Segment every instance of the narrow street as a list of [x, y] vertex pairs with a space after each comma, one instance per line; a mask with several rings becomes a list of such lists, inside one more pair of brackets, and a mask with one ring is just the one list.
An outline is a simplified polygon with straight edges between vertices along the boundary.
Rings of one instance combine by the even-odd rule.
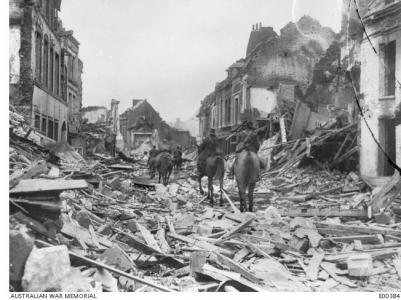
[[4, 201], [9, 222], [8, 291], [10, 299], [35, 298], [102, 299], [112, 294], [100, 292], [120, 292], [121, 297], [132, 297], [127, 292], [308, 292], [307, 297], [320, 297], [319, 292], [369, 292], [376, 299], [400, 299], [401, 270], [401, 0], [135, 0], [9, 0], [9, 81], [8, 90], [9, 104], [8, 201]]

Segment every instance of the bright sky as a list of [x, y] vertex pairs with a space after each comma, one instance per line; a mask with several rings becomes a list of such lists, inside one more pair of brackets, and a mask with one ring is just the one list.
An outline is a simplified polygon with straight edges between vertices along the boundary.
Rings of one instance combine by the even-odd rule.
[[74, 30], [74, 34], [80, 43], [80, 56], [84, 64], [83, 85], [83, 106], [102, 105], [109, 107], [111, 98], [120, 100], [120, 113], [130, 106], [132, 98], [146, 98], [166, 121], [172, 121], [178, 117], [185, 120], [192, 116], [198, 108], [201, 100], [214, 89], [215, 83], [224, 79], [226, 68], [239, 58], [244, 57], [248, 39], [253, 24], [261, 22], [263, 26], [272, 26], [279, 34], [279, 29], [291, 21], [296, 21], [306, 13], [319, 21], [322, 25], [331, 27], [336, 32], [340, 30], [341, 12], [341, 0], [63, 0], [60, 15], [65, 28]]

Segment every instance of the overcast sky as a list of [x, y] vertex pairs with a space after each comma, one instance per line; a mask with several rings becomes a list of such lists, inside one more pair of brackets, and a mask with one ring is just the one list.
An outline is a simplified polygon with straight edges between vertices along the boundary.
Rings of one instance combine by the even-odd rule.
[[185, 120], [194, 115], [202, 99], [213, 90], [216, 82], [224, 79], [227, 67], [237, 59], [244, 57], [248, 39], [253, 24], [261, 22], [263, 26], [272, 26], [277, 31], [290, 21], [296, 21], [302, 16], [307, 14], [319, 20], [322, 25], [331, 27], [336, 32], [340, 30], [341, 0], [106, 0], [63, 0], [60, 15], [65, 28], [74, 30], [74, 34], [80, 43], [80, 56], [84, 64], [83, 85], [83, 106], [102, 105], [109, 107], [111, 98], [120, 100], [120, 113], [130, 106], [132, 98], [146, 98], [166, 121], [171, 121], [178, 117]]

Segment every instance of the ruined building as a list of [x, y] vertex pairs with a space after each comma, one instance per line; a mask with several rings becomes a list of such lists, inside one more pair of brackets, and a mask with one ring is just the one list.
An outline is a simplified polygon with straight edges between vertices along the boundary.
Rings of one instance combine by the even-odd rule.
[[[394, 174], [394, 166], [388, 161], [388, 157], [398, 165], [401, 166], [401, 117], [400, 113], [401, 93], [401, 0], [376, 0], [369, 3], [368, 11], [363, 15], [363, 20], [369, 39], [365, 36], [361, 44], [361, 68], [360, 83], [361, 103], [367, 123], [362, 118], [361, 125], [360, 169], [361, 175], [368, 177], [389, 176]], [[370, 129], [387, 155], [381, 150], [372, 137]]]
[[247, 46], [246, 57], [237, 61], [228, 68], [226, 79], [216, 84], [215, 90], [202, 101], [198, 116], [200, 124], [200, 136], [205, 136], [210, 128], [216, 128], [218, 138], [223, 142], [226, 153], [234, 150], [233, 139], [226, 139], [237, 126], [245, 120], [251, 120], [261, 126], [272, 124], [272, 114], [277, 110], [284, 116], [284, 103], [292, 103], [295, 107], [295, 99], [306, 90], [312, 79], [314, 66], [324, 54], [326, 50], [334, 39], [335, 35], [331, 29], [322, 26], [315, 20], [305, 15], [296, 23], [291, 22], [281, 29], [279, 35], [270, 27], [264, 27], [260, 24], [254, 25]]
[[26, 118], [41, 136], [44, 142], [66, 141], [69, 130], [76, 132], [79, 128], [79, 112], [82, 101], [82, 87], [81, 76], [83, 65], [78, 57], [79, 51], [79, 43], [73, 36], [73, 32], [64, 29], [58, 15], [62, 0], [9, 0], [9, 37], [10, 41], [9, 58], [10, 74], [9, 78], [10, 96], [10, 104], [14, 105]]
[[160, 115], [151, 105], [146, 99], [132, 99], [132, 107], [128, 108], [125, 112], [120, 115], [120, 130], [124, 143], [124, 150], [129, 153], [133, 150], [137, 148], [142, 144], [147, 141], [151, 144], [161, 148], [165, 147], [170, 148], [175, 145], [180, 145], [185, 148], [189, 148], [194, 144], [195, 140], [188, 131], [176, 129], [171, 127], [162, 119]]

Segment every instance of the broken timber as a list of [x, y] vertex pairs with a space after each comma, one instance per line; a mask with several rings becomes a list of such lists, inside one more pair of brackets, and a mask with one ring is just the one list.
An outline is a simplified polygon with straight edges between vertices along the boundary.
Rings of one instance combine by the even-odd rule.
[[367, 211], [355, 209], [346, 209], [348, 210], [329, 208], [325, 209], [313, 208], [290, 208], [288, 213], [282, 211], [281, 215], [285, 215], [291, 217], [311, 217], [315, 216], [322, 217], [351, 217], [368, 218], [368, 214]]
[[338, 232], [342, 232], [344, 236], [345, 235], [368, 234], [382, 234], [386, 235], [387, 234], [395, 236], [401, 236], [401, 231], [397, 230], [390, 229], [377, 227], [366, 227], [349, 225], [337, 224], [333, 224], [321, 222], [316, 222], [315, 224], [317, 228], [320, 233], [326, 233], [327, 235], [327, 230], [332, 230]]
[[16, 186], [9, 191], [10, 194], [28, 193], [32, 193], [46, 191], [58, 191], [74, 189], [84, 189], [88, 187], [88, 183], [84, 180], [75, 180], [53, 179], [55, 180], [47, 179], [26, 179], [20, 181]]
[[205, 241], [201, 241], [190, 238], [182, 235], [171, 233], [169, 233], [168, 236], [174, 239], [176, 239], [187, 243], [208, 251], [213, 251], [215, 252], [225, 254], [223, 255], [233, 256], [233, 253], [230, 251], [220, 247], [214, 245]]

